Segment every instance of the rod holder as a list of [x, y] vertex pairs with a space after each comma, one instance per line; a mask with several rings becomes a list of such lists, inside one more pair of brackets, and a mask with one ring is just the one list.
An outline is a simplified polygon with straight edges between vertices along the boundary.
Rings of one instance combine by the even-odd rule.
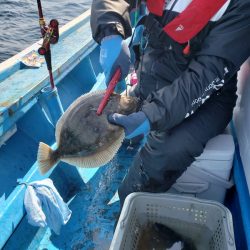
[[64, 112], [58, 93], [57, 89], [55, 86], [52, 90], [51, 86], [47, 86], [42, 89], [41, 92], [40, 96], [38, 97], [38, 101], [42, 108], [44, 113], [45, 113], [46, 117], [51, 124], [55, 127], [58, 120]]

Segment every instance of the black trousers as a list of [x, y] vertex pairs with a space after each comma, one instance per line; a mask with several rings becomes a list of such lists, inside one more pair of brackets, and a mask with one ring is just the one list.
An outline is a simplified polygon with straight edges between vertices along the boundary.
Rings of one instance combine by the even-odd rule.
[[120, 199], [121, 209], [127, 195], [133, 192], [164, 192], [168, 190], [188, 167], [202, 152], [208, 140], [223, 132], [232, 117], [233, 108], [235, 103], [236, 97], [235, 93], [230, 91], [225, 91], [211, 96], [209, 100], [200, 107], [194, 114], [187, 118], [180, 124], [172, 129], [164, 132], [152, 131], [149, 135], [145, 144], [138, 153], [127, 175], [120, 186], [118, 191]]

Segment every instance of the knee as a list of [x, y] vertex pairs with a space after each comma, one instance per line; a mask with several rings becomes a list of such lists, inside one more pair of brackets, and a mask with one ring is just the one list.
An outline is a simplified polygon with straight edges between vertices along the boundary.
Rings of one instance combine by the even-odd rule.
[[148, 170], [158, 171], [163, 173], [168, 170], [173, 171], [179, 171], [187, 168], [195, 159], [197, 157], [202, 153], [204, 148], [202, 144], [191, 136], [185, 134], [185, 136], [172, 134], [167, 136], [164, 140], [151, 142], [143, 147], [141, 151], [141, 157], [143, 162], [143, 166]]
[[179, 141], [171, 141], [170, 139], [166, 146], [165, 150], [166, 164], [170, 167], [168, 168], [174, 167], [174, 170], [182, 170], [182, 168], [187, 168], [195, 159], [195, 157], [198, 157], [202, 153], [204, 149], [203, 145], [199, 142], [192, 139], [183, 138], [183, 140]]
[[173, 166], [175, 170], [184, 172], [195, 160], [195, 158], [201, 155], [204, 149], [204, 146], [199, 142], [192, 139], [193, 140], [184, 140], [180, 143], [174, 145], [172, 149], [167, 153], [169, 161], [168, 165], [169, 164]]

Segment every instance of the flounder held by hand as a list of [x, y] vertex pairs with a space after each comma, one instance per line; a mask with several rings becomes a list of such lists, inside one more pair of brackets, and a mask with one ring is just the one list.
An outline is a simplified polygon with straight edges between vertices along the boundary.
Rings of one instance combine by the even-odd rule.
[[120, 147], [124, 138], [124, 128], [110, 124], [107, 119], [108, 114], [119, 113], [126, 115], [137, 111], [138, 105], [138, 101], [136, 98], [123, 96], [115, 93], [111, 95], [107, 105], [100, 116], [97, 116], [96, 111], [104, 95], [105, 91], [96, 91], [81, 96], [73, 102], [61, 117], [57, 123], [55, 136], [56, 136], [57, 149], [53, 150], [47, 145], [41, 142], [40, 141], [38, 152], [38, 162], [41, 173], [45, 173], [61, 160], [72, 165], [85, 168], [98, 167], [108, 163], [114, 156]]

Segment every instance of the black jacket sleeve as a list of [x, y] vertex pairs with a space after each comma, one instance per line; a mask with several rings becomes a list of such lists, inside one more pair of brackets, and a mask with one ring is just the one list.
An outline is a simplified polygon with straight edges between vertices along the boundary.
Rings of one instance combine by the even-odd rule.
[[158, 91], [151, 94], [144, 103], [142, 109], [150, 120], [152, 129], [169, 129], [177, 125], [187, 116], [196, 111], [198, 107], [204, 103], [210, 96], [228, 82], [237, 71], [241, 65], [250, 55], [250, 2], [245, 0], [243, 1], [233, 1], [234, 3], [218, 22], [217, 22], [203, 42], [201, 49], [192, 60], [187, 70], [169, 86], [164, 87]]
[[125, 39], [130, 36], [132, 31], [131, 26], [130, 18], [129, 14], [132, 9], [136, 7], [136, 0], [93, 0], [91, 10], [91, 18], [90, 22], [92, 31], [93, 38], [99, 43], [103, 37], [114, 34], [118, 34], [122, 35]]
[[227, 80], [235, 74], [235, 67], [230, 63], [221, 58], [213, 56], [199, 56], [195, 59], [193, 59], [188, 68], [182, 75], [171, 84], [151, 94], [144, 103], [142, 109], [150, 121], [152, 129], [159, 130], [165, 130], [173, 127], [180, 123], [183, 119], [191, 114], [210, 97], [213, 92], [221, 88]]

